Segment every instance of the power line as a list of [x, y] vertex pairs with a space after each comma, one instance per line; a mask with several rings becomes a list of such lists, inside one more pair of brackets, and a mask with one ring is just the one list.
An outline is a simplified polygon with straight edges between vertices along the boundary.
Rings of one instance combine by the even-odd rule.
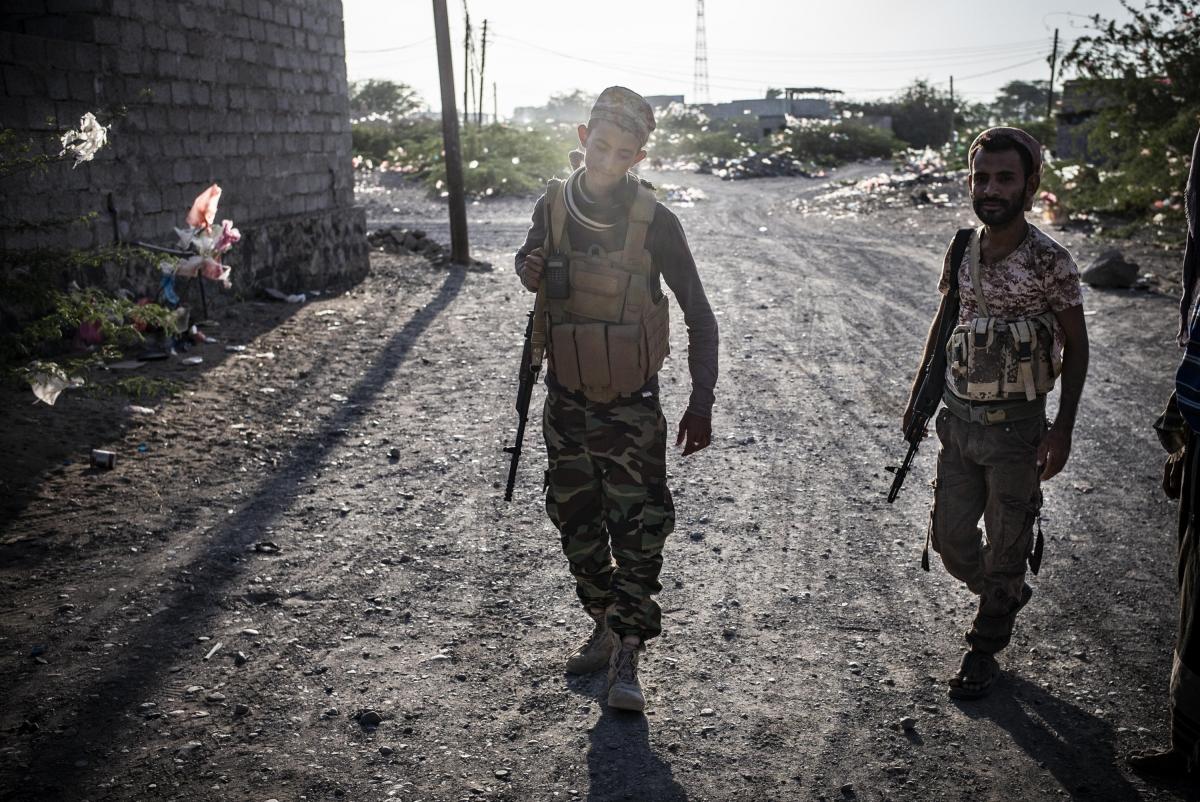
[[395, 52], [404, 50], [426, 44], [434, 41], [434, 37], [430, 36], [423, 39], [406, 44], [388, 48], [368, 50], [355, 50], [347, 51], [348, 54], [371, 54]]

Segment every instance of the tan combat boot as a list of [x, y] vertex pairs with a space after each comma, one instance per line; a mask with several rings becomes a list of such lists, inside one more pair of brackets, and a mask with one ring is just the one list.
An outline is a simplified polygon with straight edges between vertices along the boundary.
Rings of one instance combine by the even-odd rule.
[[[608, 705], [613, 708], [640, 712], [645, 710], [645, 698], [637, 676], [638, 663], [643, 646], [639, 638], [631, 635], [628, 640], [619, 640], [619, 647], [613, 650], [609, 666], [608, 678], [609, 684]], [[614, 632], [614, 645], [618, 642]]]
[[568, 657], [566, 663], [566, 672], [574, 674], [587, 674], [601, 669], [610, 662], [610, 655], [614, 649], [615, 637], [607, 622], [607, 608], [586, 608], [595, 623], [594, 628], [588, 639], [573, 651]]

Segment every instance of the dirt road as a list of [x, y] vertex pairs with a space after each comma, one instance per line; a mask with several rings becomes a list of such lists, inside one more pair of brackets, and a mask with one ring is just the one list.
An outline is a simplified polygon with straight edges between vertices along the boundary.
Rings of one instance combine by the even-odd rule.
[[[471, 207], [476, 256], [495, 262], [496, 272], [437, 271], [412, 258], [380, 257], [362, 286], [299, 308], [235, 307], [221, 324], [263, 359], [218, 358], [152, 417], [124, 420], [87, 443], [131, 454], [111, 474], [34, 462], [0, 533], [0, 663], [9, 685], [0, 723], [0, 785], [6, 799], [463, 800], [1115, 800], [1188, 798], [1183, 790], [1150, 788], [1124, 770], [1121, 754], [1165, 741], [1165, 698], [1173, 633], [1173, 510], [1157, 490], [1161, 455], [1150, 428], [1174, 373], [1173, 300], [1141, 292], [1087, 292], [1093, 359], [1069, 469], [1046, 486], [1046, 560], [991, 699], [958, 705], [945, 698], [944, 679], [957, 664], [973, 598], [941, 569], [919, 570], [935, 445], [927, 445], [895, 506], [883, 500], [901, 445], [897, 415], [929, 320], [941, 250], [966, 210], [895, 211], [853, 218], [797, 213], [789, 202], [821, 192], [822, 182], [797, 178], [726, 183], [679, 173], [654, 178], [704, 188], [709, 199], [679, 210], [722, 329], [713, 447], [669, 466], [679, 515], [663, 574], [664, 635], [650, 648], [642, 674], [651, 706], [644, 718], [608, 712], [601, 677], [566, 678], [561, 655], [587, 630], [539, 496], [544, 452], [533, 424], [514, 504], [500, 501], [520, 331], [530, 299], [510, 273], [510, 254], [524, 234], [528, 200]], [[374, 221], [418, 223], [443, 240], [436, 207], [406, 192], [360, 193]], [[673, 359], [663, 374], [664, 410], [677, 421], [687, 400], [686, 338], [677, 314]], [[90, 401], [58, 410], [20, 408], [14, 420], [58, 443]], [[1064, 235], [1086, 258], [1098, 246]]]

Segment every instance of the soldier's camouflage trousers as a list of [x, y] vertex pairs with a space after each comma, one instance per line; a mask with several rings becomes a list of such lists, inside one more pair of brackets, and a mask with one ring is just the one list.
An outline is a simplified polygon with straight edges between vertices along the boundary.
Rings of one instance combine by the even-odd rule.
[[[979, 597], [978, 613], [966, 638], [972, 648], [994, 654], [1009, 644], [1018, 612], [1028, 600], [1030, 591], [1024, 581], [1027, 562], [1032, 547], [1034, 523], [1039, 512], [1040, 487], [1036, 452], [1047, 427], [1042, 417], [1001, 424], [986, 425], [965, 421], [943, 408], [936, 417], [936, 429], [941, 445], [937, 460], [934, 501], [930, 524], [931, 541], [949, 573], [962, 581]], [[985, 523], [986, 541], [978, 526], [981, 516]]]
[[550, 467], [546, 473], [546, 507], [550, 518], [560, 532], [562, 546], [576, 583], [577, 595], [585, 607], [599, 608], [613, 605], [609, 623], [619, 635], [633, 634], [648, 639], [661, 633], [661, 611], [652, 596], [661, 590], [659, 579], [664, 541], [674, 528], [674, 508], [665, 478], [666, 423], [656, 397], [625, 399], [605, 404], [589, 402], [580, 395], [548, 388], [542, 423]]

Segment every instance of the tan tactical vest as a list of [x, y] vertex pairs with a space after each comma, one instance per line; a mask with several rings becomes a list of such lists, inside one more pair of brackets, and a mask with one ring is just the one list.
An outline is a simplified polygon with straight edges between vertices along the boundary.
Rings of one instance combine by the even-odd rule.
[[583, 393], [590, 400], [606, 403], [639, 390], [658, 373], [669, 351], [669, 305], [665, 294], [656, 299], [652, 295], [654, 269], [644, 241], [655, 211], [656, 199], [652, 190], [640, 185], [630, 211], [624, 250], [605, 252], [594, 245], [587, 253], [570, 248], [562, 180], [551, 180], [547, 186], [546, 203], [550, 217], [545, 252], [549, 257], [555, 251], [568, 257], [570, 296], [562, 300], [546, 298], [550, 366], [558, 382], [569, 390]]
[[947, 384], [956, 396], [971, 401], [1033, 400], [1050, 392], [1061, 369], [1061, 362], [1054, 349], [1055, 316], [1050, 312], [1029, 318], [1011, 319], [990, 316], [983, 293], [980, 272], [980, 253], [979, 230], [972, 237], [966, 256], [980, 316], [973, 321], [956, 326], [947, 343]]

